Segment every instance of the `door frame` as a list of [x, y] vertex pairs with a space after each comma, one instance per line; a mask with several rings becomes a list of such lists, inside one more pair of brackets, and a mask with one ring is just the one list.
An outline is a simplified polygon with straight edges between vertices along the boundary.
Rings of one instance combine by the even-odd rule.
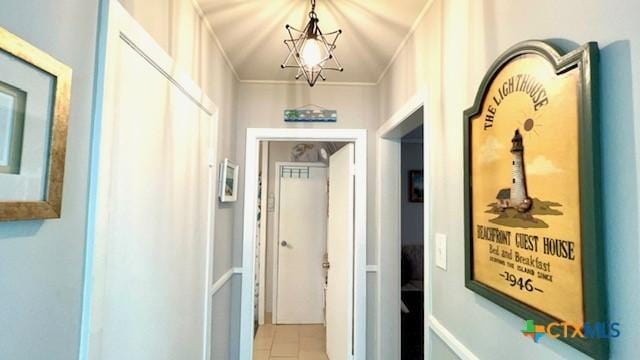
[[367, 131], [362, 129], [258, 128], [248, 128], [246, 135], [245, 181], [244, 188], [242, 274], [240, 319], [240, 359], [251, 360], [253, 355], [254, 297], [255, 277], [255, 243], [258, 176], [260, 141], [286, 141], [353, 142], [355, 146], [355, 178], [354, 255], [354, 270], [353, 277], [354, 285], [353, 300], [348, 312], [353, 318], [353, 354], [348, 354], [347, 359], [364, 360], [366, 356], [366, 250], [367, 174]]
[[279, 161], [275, 163], [275, 170], [277, 171], [274, 178], [275, 182], [274, 216], [273, 240], [276, 244], [272, 244], [274, 250], [272, 266], [272, 323], [275, 324], [277, 319], [277, 308], [278, 282], [279, 256], [278, 245], [280, 242], [279, 238], [280, 234], [279, 224], [280, 216], [280, 188], [281, 188], [279, 172], [281, 167], [286, 166], [301, 166], [325, 168], [327, 169], [327, 179], [328, 177], [328, 167], [326, 164], [319, 162], [283, 162]]
[[[377, 202], [378, 260], [379, 269], [378, 284], [378, 339], [382, 339], [383, 331], [385, 341], [378, 341], [377, 350], [378, 358], [401, 359], [401, 353], [401, 230], [401, 191], [402, 187], [401, 154], [402, 137], [422, 123], [424, 131], [423, 140], [424, 207], [424, 356], [425, 360], [429, 358], [429, 319], [431, 312], [431, 284], [430, 257], [432, 226], [433, 170], [433, 164], [431, 148], [434, 148], [434, 117], [429, 103], [426, 89], [421, 89], [396, 111], [378, 130], [376, 135], [378, 163], [376, 171], [377, 189], [376, 198]], [[422, 122], [412, 115], [422, 108]]]
[[83, 285], [80, 342], [78, 354], [79, 359], [90, 359], [100, 349], [102, 338], [102, 309], [106, 277], [106, 260], [107, 251], [105, 241], [97, 241], [97, 234], [100, 223], [98, 204], [100, 184], [100, 153], [103, 136], [102, 126], [107, 110], [105, 102], [106, 93], [112, 82], [110, 72], [113, 67], [113, 56], [118, 55], [118, 48], [123, 42], [130, 46], [156, 70], [184, 94], [206, 114], [210, 121], [210, 139], [208, 159], [209, 164], [209, 192], [207, 202], [207, 242], [206, 246], [204, 295], [202, 299], [203, 309], [203, 360], [210, 359], [213, 352], [211, 339], [212, 329], [214, 242], [215, 228], [216, 169], [219, 108], [199, 87], [189, 74], [170, 57], [145, 30], [124, 8], [118, 1], [112, 0], [101, 1], [99, 10], [98, 49], [98, 59], [96, 64], [95, 97], [93, 106], [89, 179], [89, 193], [86, 232], [87, 242], [85, 252], [84, 284]]
[[258, 303], [258, 325], [263, 325], [265, 322], [266, 297], [266, 265], [267, 237], [267, 216], [264, 215], [268, 213], [268, 178], [269, 148], [268, 143], [264, 142], [261, 146], [261, 172], [262, 176], [261, 189], [261, 204], [260, 206], [262, 214], [260, 220], [259, 249], [259, 270]]

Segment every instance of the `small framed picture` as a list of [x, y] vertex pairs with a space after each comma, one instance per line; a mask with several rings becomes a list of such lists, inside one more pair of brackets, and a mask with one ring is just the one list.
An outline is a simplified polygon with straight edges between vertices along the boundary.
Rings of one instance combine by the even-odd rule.
[[234, 163], [228, 159], [225, 158], [223, 162], [220, 165], [220, 175], [219, 198], [221, 202], [235, 202], [237, 199], [237, 191], [239, 170], [239, 166]]
[[423, 181], [423, 170], [410, 170], [409, 173], [409, 202], [423, 203], [424, 186]]

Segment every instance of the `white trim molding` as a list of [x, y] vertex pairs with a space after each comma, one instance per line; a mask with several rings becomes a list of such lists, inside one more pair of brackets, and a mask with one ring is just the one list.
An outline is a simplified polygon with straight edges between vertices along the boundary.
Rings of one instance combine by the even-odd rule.
[[[414, 34], [419, 25], [434, 3], [434, 0], [429, 0], [418, 14], [409, 30], [403, 39], [398, 45], [393, 55], [389, 60], [375, 82], [320, 82], [316, 85], [329, 86], [378, 86], [383, 79], [404, 48], [408, 41]], [[241, 79], [227, 53], [218, 37], [215, 33], [201, 6], [197, 0], [192, 0], [193, 6], [196, 12], [203, 22], [209, 33], [212, 37], [227, 65], [237, 81], [241, 83], [281, 85], [283, 84], [300, 85], [304, 85], [307, 83], [300, 81], [262, 80], [254, 79]]]
[[205, 14], [197, 0], [192, 0], [193, 7], [200, 18], [203, 22], [209, 33], [212, 37], [227, 65], [237, 81], [241, 81], [240, 80], [239, 76], [233, 64], [229, 58], [220, 41], [218, 37], [213, 30], [213, 29]]
[[[454, 352], [459, 357], [464, 360], [478, 360], [480, 359], [458, 339], [445, 327], [432, 315], [429, 315], [429, 319], [430, 329]], [[425, 336], [429, 336], [426, 333]]]
[[425, 16], [432, 6], [435, 0], [429, 0], [418, 15], [409, 31], [406, 35], [404, 39], [400, 42], [394, 54], [378, 78], [376, 84], [380, 84], [380, 83], [387, 73], [393, 64], [397, 59], [399, 55], [404, 48], [410, 38], [412, 37]]
[[246, 137], [243, 233], [242, 277], [240, 327], [240, 348], [239, 359], [250, 360], [253, 355], [254, 297], [255, 276], [254, 278], [255, 251], [256, 213], [259, 148], [259, 141], [296, 141], [301, 140], [355, 142], [355, 227], [354, 246], [355, 250], [354, 263], [354, 293], [353, 298], [354, 344], [353, 355], [346, 358], [350, 360], [364, 360], [366, 356], [366, 276], [367, 186], [367, 131], [363, 129], [317, 129], [285, 128], [268, 128], [262, 129], [248, 128]]
[[229, 282], [234, 275], [242, 274], [242, 269], [240, 268], [231, 268], [226, 272], [217, 280], [216, 280], [210, 288], [210, 296], [214, 296], [219, 290], [225, 286], [227, 282]]
[[[302, 85], [306, 87], [308, 86], [307, 82], [303, 80], [296, 81], [292, 80], [240, 80], [239, 82], [243, 84], [248, 84], [271, 85]], [[370, 86], [377, 86], [377, 83], [371, 82], [342, 82], [326, 81], [316, 83], [316, 85], [321, 86], [361, 86], [365, 87]]]

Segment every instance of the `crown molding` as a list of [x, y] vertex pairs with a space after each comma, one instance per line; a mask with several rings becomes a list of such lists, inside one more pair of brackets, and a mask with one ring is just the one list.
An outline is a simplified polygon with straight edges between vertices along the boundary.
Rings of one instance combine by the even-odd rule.
[[[412, 25], [409, 31], [404, 38], [399, 44], [396, 50], [384, 69], [381, 73], [376, 82], [320, 82], [316, 85], [331, 86], [378, 86], [382, 80], [396, 61], [401, 52], [404, 48], [409, 40], [414, 34], [423, 19], [434, 3], [434, 0], [429, 0], [420, 12]], [[229, 68], [238, 82], [248, 84], [289, 85], [297, 85], [304, 83], [301, 81], [289, 81], [267, 80], [244, 80], [240, 78], [233, 64], [229, 58], [220, 41], [213, 29], [197, 0], [192, 0], [194, 8], [204, 23], [209, 33], [212, 37]]]
[[397, 48], [394, 54], [381, 74], [375, 84], [379, 84], [388, 72], [393, 64], [395, 62], [409, 40], [412, 37], [425, 16], [432, 6], [435, 0], [429, 0], [421, 11], [418, 15], [412, 26], [409, 31], [405, 37], [400, 43]]
[[[309, 85], [304, 81], [300, 80], [296, 81], [282, 80], [239, 80], [240, 83], [245, 84], [275, 85]], [[317, 86], [376, 86], [378, 83], [368, 82], [338, 82], [325, 81], [314, 84]]]
[[230, 60], [219, 39], [213, 30], [204, 12], [199, 4], [197, 0], [191, 0], [194, 8], [204, 23], [209, 33], [212, 37], [223, 57], [227, 65], [231, 71], [237, 81], [241, 81], [240, 80], [239, 76], [234, 66]]

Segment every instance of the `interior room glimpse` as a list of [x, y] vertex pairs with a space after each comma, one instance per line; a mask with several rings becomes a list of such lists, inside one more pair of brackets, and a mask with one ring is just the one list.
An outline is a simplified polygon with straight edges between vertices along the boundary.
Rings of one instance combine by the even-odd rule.
[[[328, 354], [335, 352], [333, 359], [341, 359], [345, 354], [339, 354], [335, 340], [335, 336], [344, 338], [347, 334], [340, 335], [340, 325], [335, 323], [336, 317], [344, 317], [342, 309], [327, 307], [328, 296], [336, 297], [337, 285], [330, 282], [341, 281], [340, 277], [330, 277], [331, 266], [338, 269], [340, 257], [330, 256], [331, 247], [330, 234], [334, 231], [331, 219], [330, 198], [340, 195], [338, 187], [332, 187], [331, 177], [351, 177], [339, 168], [340, 157], [351, 151], [352, 144], [340, 142], [264, 141], [260, 145], [260, 156], [258, 200], [259, 207], [256, 222], [256, 244], [254, 321], [255, 327], [254, 350], [253, 360], [276, 359], [285, 357], [314, 360], [329, 359]], [[339, 215], [334, 208], [334, 216]], [[347, 339], [338, 339], [341, 343]]]
[[424, 359], [424, 310], [423, 306], [424, 302], [424, 196], [423, 166], [424, 162], [423, 151], [423, 126], [421, 125], [406, 135], [401, 140], [401, 179], [402, 184], [401, 199], [402, 203], [401, 210], [401, 310], [401, 348], [402, 360], [413, 360]]

